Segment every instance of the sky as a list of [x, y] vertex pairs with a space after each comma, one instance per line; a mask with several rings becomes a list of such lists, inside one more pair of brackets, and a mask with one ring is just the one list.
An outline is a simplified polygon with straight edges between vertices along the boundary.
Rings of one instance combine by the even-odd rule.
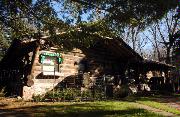
[[[60, 11], [63, 9], [63, 5], [61, 4], [57, 4], [55, 1], [53, 5], [53, 6], [56, 11], [56, 12], [60, 12], [58, 14], [58, 16], [61, 20], [66, 21], [66, 17], [68, 19], [74, 18], [70, 15], [72, 14], [65, 13], [63, 16]], [[145, 45], [143, 48], [143, 50], [147, 52], [148, 53], [150, 53], [152, 50], [153, 49], [152, 46], [151, 42], [148, 40], [146, 41], [145, 42], [144, 40], [143, 45]], [[153, 38], [152, 37], [149, 33], [149, 31], [147, 31], [147, 29], [142, 32], [144, 33], [139, 34], [138, 38], [141, 40], [143, 40], [144, 37], [145, 39], [145, 35], [149, 37], [149, 38]], [[81, 20], [86, 22], [90, 21], [88, 20], [89, 14], [93, 14], [91, 13], [95, 11], [90, 11], [86, 13], [82, 13], [84, 14], [80, 17], [82, 18]], [[132, 44], [130, 43], [127, 44], [130, 45], [132, 48]], [[75, 23], [73, 23], [71, 24], [75, 25]], [[96, 20], [98, 19], [94, 19], [94, 21]], [[137, 50], [135, 51], [138, 51], [138, 47]], [[103, 16], [100, 17], [103, 18]]]
[[[59, 19], [64, 20], [62, 21], [70, 22], [71, 20], [71, 24], [74, 25], [75, 25], [76, 20], [72, 21], [72, 19], [75, 19], [71, 16], [73, 15], [69, 9], [67, 11], [65, 10], [64, 12], [64, 8], [63, 4], [59, 4], [58, 2], [58, 4], [55, 2], [52, 3], [54, 4], [51, 4], [55, 10], [58, 14], [57, 14]], [[149, 28], [146, 28], [144, 31], [139, 34], [138, 38], [141, 40], [144, 40], [142, 39], [147, 37], [145, 36], [148, 36], [148, 38], [152, 39], [153, 37], [151, 33], [149, 32]], [[95, 11], [88, 11], [87, 13], [83, 13], [81, 16], [82, 19], [80, 20], [86, 22], [90, 21], [89, 18], [89, 14], [95, 13]], [[152, 45], [151, 41], [148, 40], [143, 43], [145, 44], [146, 42], [146, 44], [143, 49], [146, 51], [152, 51], [153, 48]], [[160, 24], [160, 26], [162, 30], [163, 35], [166, 35], [165, 39], [169, 35], [165, 34], [167, 33], [166, 25], [165, 27], [163, 23], [161, 26]], [[33, 0], [33, 2], [34, 4], [36, 0]], [[132, 44], [128, 44], [131, 46], [132, 48]], [[94, 21], [98, 19], [96, 18], [95, 18]], [[72, 11], [75, 9], [71, 9]], [[102, 14], [101, 19], [103, 16]]]

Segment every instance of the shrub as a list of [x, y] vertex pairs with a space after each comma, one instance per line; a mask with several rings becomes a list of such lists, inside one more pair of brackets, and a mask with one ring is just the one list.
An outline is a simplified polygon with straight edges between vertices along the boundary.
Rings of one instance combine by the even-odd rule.
[[81, 99], [77, 99], [81, 96], [80, 90], [79, 90], [72, 88], [66, 88], [68, 89], [59, 90], [55, 90], [53, 95], [53, 91], [50, 91], [45, 94], [44, 98], [45, 100], [49, 100], [49, 98], [51, 102], [52, 100], [55, 101], [71, 100], [73, 100], [79, 101]]
[[64, 100], [75, 100], [75, 98], [81, 96], [80, 90], [79, 90], [72, 88], [66, 88], [68, 89], [63, 89], [62, 94]]
[[117, 87], [114, 91], [114, 98], [122, 98], [126, 97], [131, 94], [132, 94], [131, 90], [130, 90], [128, 85], [123, 85], [119, 87]]
[[105, 99], [105, 95], [103, 91], [100, 89], [99, 88], [97, 89], [92, 90], [88, 89], [82, 91], [78, 89], [74, 88], [68, 88], [60, 90], [55, 90], [53, 94], [53, 91], [51, 91], [47, 92], [44, 96], [40, 95], [33, 95], [33, 101], [37, 102], [40, 101], [68, 101], [72, 100], [74, 101], [78, 101], [78, 102], [82, 100], [85, 101], [94, 100], [92, 99], [101, 100]]
[[53, 95], [53, 91], [50, 91], [46, 93], [44, 97], [45, 99], [49, 99], [52, 100], [53, 98], [54, 101], [58, 101], [62, 100], [63, 96], [62, 92], [58, 90], [55, 90]]
[[38, 102], [44, 101], [44, 96], [40, 95], [34, 95], [34, 93], [32, 97], [33, 101]]
[[92, 92], [89, 90], [85, 90], [81, 92], [81, 96], [82, 100], [89, 100], [93, 98]]
[[0, 97], [5, 97], [5, 93], [6, 95], [5, 91], [5, 87], [4, 87], [0, 89]]
[[96, 88], [94, 95], [94, 99], [98, 100], [102, 100], [106, 98], [105, 95], [104, 91], [97, 89]]

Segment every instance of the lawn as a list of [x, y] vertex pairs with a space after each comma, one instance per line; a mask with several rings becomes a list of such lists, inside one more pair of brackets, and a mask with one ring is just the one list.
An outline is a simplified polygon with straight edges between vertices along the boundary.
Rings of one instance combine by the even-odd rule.
[[[55, 116], [76, 117], [120, 117], [118, 116], [127, 117], [136, 117], [140, 116], [145, 117], [143, 116], [156, 117], [163, 117], [159, 115], [148, 111], [148, 110], [141, 109], [137, 107], [135, 103], [130, 102], [126, 101], [106, 101], [86, 102], [58, 102], [54, 103], [50, 102], [37, 102], [39, 103], [33, 102], [15, 102], [17, 101], [11, 103], [7, 103], [1, 106], [0, 109], [0, 116], [7, 116], [11, 115], [22, 116], [50, 116], [57, 117]], [[1, 113], [2, 111], [3, 113], [2, 115]]]

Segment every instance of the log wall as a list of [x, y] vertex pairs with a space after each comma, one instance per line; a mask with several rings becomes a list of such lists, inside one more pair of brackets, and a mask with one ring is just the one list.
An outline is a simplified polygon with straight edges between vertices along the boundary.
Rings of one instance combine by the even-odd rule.
[[33, 95], [37, 95], [40, 94], [40, 95], [44, 94], [48, 91], [52, 90], [53, 88], [54, 87], [58, 85], [62, 80], [69, 76], [78, 74], [78, 65], [74, 64], [77, 63], [79, 63], [85, 56], [82, 52], [82, 51], [78, 49], [74, 49], [73, 51], [65, 53], [61, 53], [63, 57], [63, 63], [59, 65], [60, 72], [60, 76], [58, 77], [54, 80], [53, 76], [51, 77], [47, 77], [43, 76], [40, 78], [38, 78], [38, 75], [40, 75], [42, 71], [41, 64], [39, 62], [39, 56], [41, 52], [39, 51], [37, 51], [37, 54], [36, 54], [34, 63], [31, 74], [32, 78], [33, 82], [34, 80], [34, 85], [30, 87], [26, 86], [23, 87], [23, 97], [25, 100], [30, 99], [31, 99]]

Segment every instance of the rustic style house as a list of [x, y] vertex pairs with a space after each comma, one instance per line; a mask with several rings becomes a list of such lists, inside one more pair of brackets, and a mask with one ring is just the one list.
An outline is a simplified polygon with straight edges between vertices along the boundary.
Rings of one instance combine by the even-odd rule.
[[135, 79], [135, 82], [138, 84], [142, 78], [139, 76], [145, 76], [148, 71], [164, 71], [166, 74], [172, 67], [165, 64], [157, 63], [144, 60], [141, 56], [131, 49], [122, 39], [118, 38], [113, 38], [97, 37], [102, 39], [94, 42], [90, 47], [86, 48], [74, 48], [70, 51], [61, 51], [54, 45], [49, 41], [41, 39], [37, 40], [31, 40], [21, 41], [17, 39], [14, 39], [9, 49], [4, 57], [0, 63], [0, 86], [5, 87], [8, 95], [15, 95], [23, 97], [25, 99], [31, 99], [33, 95], [42, 94], [46, 93], [47, 91], [51, 90], [61, 84], [61, 82], [65, 83], [66, 87], [68, 85], [72, 87], [81, 87], [82, 83], [82, 74], [88, 74], [92, 79], [96, 79], [103, 76], [114, 76], [114, 81], [111, 85], [119, 85], [127, 83], [127, 79]]

